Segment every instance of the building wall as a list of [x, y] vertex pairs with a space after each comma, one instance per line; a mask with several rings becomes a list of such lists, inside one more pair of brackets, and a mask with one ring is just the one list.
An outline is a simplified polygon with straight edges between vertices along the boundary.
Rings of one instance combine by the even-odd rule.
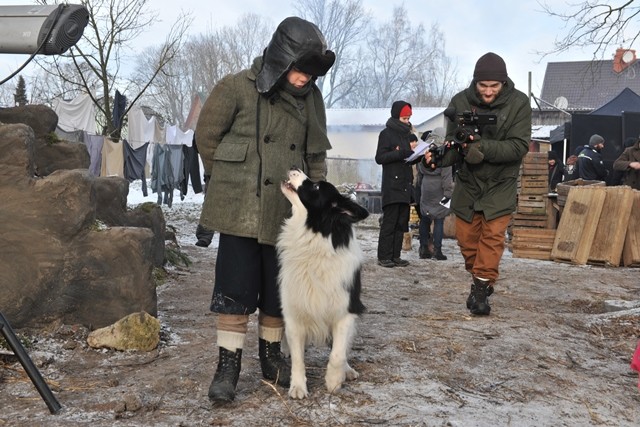
[[352, 185], [359, 183], [369, 184], [376, 189], [380, 189], [382, 173], [382, 166], [375, 163], [375, 159], [359, 159], [337, 158], [329, 157], [327, 160], [327, 180], [335, 185], [347, 184]]

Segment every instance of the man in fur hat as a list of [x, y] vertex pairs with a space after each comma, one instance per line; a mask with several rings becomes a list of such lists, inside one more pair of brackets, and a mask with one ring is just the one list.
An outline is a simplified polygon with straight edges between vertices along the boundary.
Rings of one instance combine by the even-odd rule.
[[[528, 150], [531, 134], [531, 109], [528, 97], [523, 93], [515, 89], [513, 81], [508, 77], [505, 61], [498, 55], [490, 51], [478, 59], [470, 86], [453, 97], [449, 105], [458, 114], [469, 112], [476, 114], [492, 114], [496, 116], [495, 122], [481, 126], [478, 131], [463, 142], [453, 143], [459, 124], [452, 122], [448, 123], [446, 141], [453, 149], [447, 151], [437, 166], [442, 167], [458, 164], [456, 180], [451, 202], [451, 209], [456, 216], [456, 237], [465, 261], [465, 267], [472, 277], [471, 289], [465, 304], [473, 315], [488, 315], [491, 309], [488, 298], [493, 292], [495, 283], [499, 275], [499, 264], [504, 250], [506, 230], [512, 213], [516, 208], [517, 182], [521, 162]], [[431, 153], [427, 153], [424, 158], [428, 164], [431, 160]]]
[[285, 387], [290, 383], [290, 367], [281, 354], [281, 344], [284, 328], [277, 282], [279, 268], [275, 246], [279, 229], [291, 206], [282, 193], [279, 184], [293, 165], [302, 170], [315, 182], [326, 177], [326, 151], [331, 148], [326, 131], [326, 115], [322, 95], [315, 83], [316, 77], [326, 74], [335, 61], [335, 54], [327, 48], [325, 38], [315, 24], [297, 17], [288, 17], [279, 24], [262, 56], [255, 59], [251, 68], [225, 77], [215, 86], [204, 105], [195, 132], [205, 171], [210, 177], [199, 223], [209, 230], [221, 233], [215, 269], [215, 282], [210, 309], [217, 314], [217, 342], [219, 349], [218, 366], [208, 392], [209, 398], [215, 402], [228, 402], [234, 399], [241, 366], [241, 359], [250, 314], [258, 311], [259, 356], [263, 377]]

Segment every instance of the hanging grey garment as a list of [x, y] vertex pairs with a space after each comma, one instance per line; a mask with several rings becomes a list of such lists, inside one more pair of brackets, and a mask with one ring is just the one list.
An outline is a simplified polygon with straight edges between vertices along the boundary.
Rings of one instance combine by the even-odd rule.
[[173, 174], [172, 181], [172, 187], [166, 189], [173, 194], [174, 189], [180, 189], [180, 194], [181, 200], [184, 200], [185, 193], [181, 192], [180, 186], [181, 182], [185, 179], [184, 172], [184, 159], [185, 159], [182, 148], [182, 145], [177, 145], [169, 144], [169, 159], [171, 166], [171, 170]]
[[81, 143], [86, 141], [87, 137], [87, 132], [83, 130], [67, 131], [64, 130], [58, 126], [56, 126], [55, 133], [59, 138], [65, 141], [77, 143]]
[[104, 140], [104, 136], [100, 135], [95, 135], [87, 134], [85, 142], [90, 158], [90, 162], [89, 171], [93, 176], [100, 176], [101, 172], [102, 158], [102, 151]]
[[139, 179], [142, 180], [142, 191], [145, 198], [148, 194], [145, 172], [145, 168], [147, 156], [147, 150], [149, 143], [146, 143], [134, 150], [125, 138], [123, 141], [124, 145], [124, 178], [131, 182]]
[[154, 151], [151, 181], [151, 188], [153, 192], [158, 194], [157, 204], [167, 204], [170, 208], [172, 204], [174, 183], [173, 180], [173, 174], [170, 157], [170, 150], [168, 145], [164, 144], [156, 144]]

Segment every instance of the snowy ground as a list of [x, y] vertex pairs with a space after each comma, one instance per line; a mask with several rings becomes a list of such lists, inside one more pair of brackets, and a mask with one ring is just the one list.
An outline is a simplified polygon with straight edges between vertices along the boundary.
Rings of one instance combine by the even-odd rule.
[[[182, 250], [193, 260], [191, 267], [170, 268], [167, 280], [158, 290], [159, 318], [163, 326], [161, 346], [149, 353], [123, 352], [89, 349], [85, 341], [88, 330], [74, 325], [52, 325], [50, 330], [32, 333], [29, 351], [63, 407], [61, 413], [52, 416], [15, 359], [8, 355], [0, 358], [0, 426], [363, 426], [640, 426], [638, 375], [628, 367], [640, 333], [640, 317], [636, 311], [605, 313], [605, 300], [640, 300], [640, 277], [638, 269], [583, 266], [514, 258], [506, 251], [502, 264], [502, 273], [493, 296], [491, 317], [471, 317], [464, 305], [470, 281], [454, 240], [445, 240], [444, 248], [448, 261], [419, 260], [416, 245], [402, 256], [411, 261], [410, 267], [386, 269], [376, 265], [377, 230], [375, 217], [356, 230], [366, 257], [363, 273], [363, 301], [369, 310], [360, 319], [350, 361], [361, 377], [336, 394], [328, 394], [322, 384], [328, 353], [326, 347], [307, 350], [309, 400], [291, 401], [284, 390], [261, 381], [253, 316], [245, 351], [236, 401], [227, 406], [212, 406], [205, 396], [216, 365], [214, 317], [208, 310], [217, 247], [196, 248], [194, 235], [203, 195], [190, 195], [182, 202], [176, 192], [172, 208], [163, 207], [168, 224], [176, 226]], [[128, 201], [131, 205], [156, 199], [154, 194], [144, 199], [133, 184]]]

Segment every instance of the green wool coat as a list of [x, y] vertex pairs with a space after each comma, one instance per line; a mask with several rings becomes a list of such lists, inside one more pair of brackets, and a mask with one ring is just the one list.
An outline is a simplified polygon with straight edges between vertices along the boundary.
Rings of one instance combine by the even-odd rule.
[[[460, 161], [451, 203], [451, 209], [458, 217], [470, 223], [475, 212], [482, 211], [488, 221], [515, 212], [517, 200], [517, 183], [521, 162], [528, 151], [531, 137], [531, 110], [529, 98], [523, 93], [515, 89], [513, 82], [509, 78], [501, 93], [491, 105], [482, 104], [477, 94], [474, 83], [454, 96], [448, 106], [455, 108], [457, 113], [468, 111], [493, 114], [497, 115], [497, 124], [483, 128], [480, 141], [475, 143], [484, 156], [484, 160], [478, 164], [468, 164], [456, 150], [451, 150], [446, 153], [440, 166], [450, 166]], [[457, 124], [449, 122], [447, 126], [447, 140], [452, 141]]]
[[[251, 68], [223, 78], [214, 88], [205, 102], [196, 127], [195, 138], [203, 163], [205, 174], [210, 176], [199, 222], [208, 229], [235, 236], [254, 238], [263, 244], [275, 245], [283, 221], [290, 213], [290, 204], [281, 192], [280, 183], [287, 178], [287, 171], [294, 166], [300, 168], [314, 181], [326, 179], [326, 150], [331, 148], [326, 135], [326, 115], [320, 91], [313, 82], [306, 99], [295, 98], [283, 90], [277, 88], [275, 97], [259, 96], [255, 84], [255, 78], [261, 67], [262, 59], [257, 57]], [[308, 110], [315, 110], [316, 132], [310, 131], [307, 114]], [[256, 122], [258, 108], [260, 117]], [[308, 108], [313, 101], [313, 108]]]

